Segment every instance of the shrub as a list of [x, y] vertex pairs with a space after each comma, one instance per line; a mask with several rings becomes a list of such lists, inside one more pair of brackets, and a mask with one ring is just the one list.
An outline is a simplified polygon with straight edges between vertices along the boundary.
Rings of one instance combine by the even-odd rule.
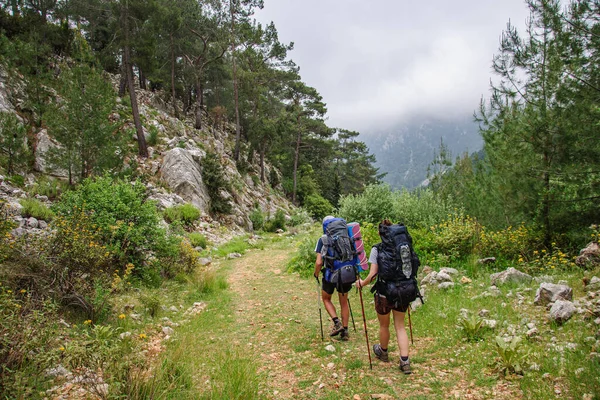
[[330, 202], [318, 194], [310, 194], [304, 199], [304, 203], [303, 205], [313, 218], [317, 219], [321, 219], [327, 215], [331, 214], [333, 211], [333, 207]]
[[511, 226], [503, 230], [497, 231], [487, 231], [483, 226], [481, 230], [478, 248], [478, 253], [485, 257], [495, 256], [505, 258], [511, 260], [525, 259], [532, 254], [533, 249], [541, 247], [542, 238], [540, 234], [524, 225], [521, 225], [516, 229]]
[[481, 339], [481, 335], [483, 326], [483, 320], [479, 316], [475, 314], [470, 315], [465, 317], [461, 317], [458, 322], [458, 325], [465, 335], [468, 341], [476, 341]]
[[140, 297], [140, 301], [145, 309], [146, 309], [149, 315], [153, 318], [159, 315], [161, 303], [160, 298], [156, 295], [152, 294], [148, 294]]
[[33, 198], [29, 198], [25, 199], [21, 199], [20, 204], [24, 207], [21, 211], [21, 215], [26, 218], [32, 217], [37, 219], [46, 221], [50, 222], [54, 216], [54, 213], [46, 206], [38, 200]]
[[201, 234], [196, 232], [191, 232], [193, 233], [188, 234], [188, 238], [191, 244], [194, 248], [197, 247], [206, 248], [208, 244], [208, 242], [205, 236]]
[[19, 175], [12, 175], [7, 178], [7, 181], [11, 183], [11, 184], [20, 188], [24, 188], [25, 186], [25, 179], [23, 176]]
[[68, 184], [60, 180], [52, 178], [46, 176], [42, 176], [37, 179], [30, 193], [33, 195], [47, 196], [51, 200], [57, 199], [63, 192], [67, 190]]
[[481, 227], [476, 220], [471, 217], [459, 214], [450, 215], [448, 220], [437, 225], [432, 226], [431, 229], [435, 234], [434, 244], [436, 248], [436, 252], [447, 254], [453, 260], [461, 259], [472, 254], [478, 240]]
[[392, 217], [393, 222], [401, 222], [409, 227], [420, 228], [425, 228], [442, 222], [447, 218], [448, 210], [443, 201], [436, 197], [433, 191], [429, 189], [418, 190], [411, 192], [405, 189], [394, 193]]
[[117, 256], [121, 265], [131, 261], [140, 268], [151, 251], [160, 251], [166, 239], [166, 232], [158, 225], [159, 217], [155, 203], [147, 200], [145, 186], [138, 181], [134, 183], [118, 180], [106, 176], [94, 179], [87, 179], [75, 190], [64, 193], [60, 201], [53, 206], [59, 215], [69, 218], [73, 217], [75, 213], [88, 213], [91, 221], [97, 228], [102, 242]]
[[149, 133], [149, 138], [148, 136], [147, 144], [150, 146], [154, 146], [158, 143], [158, 139], [159, 131], [157, 127], [153, 125], [150, 125], [148, 129]]
[[277, 210], [273, 219], [269, 219], [264, 225], [264, 229], [268, 232], [275, 232], [280, 229], [285, 231], [285, 214], [283, 210], [279, 209], [280, 210]]
[[359, 195], [350, 195], [342, 197], [339, 202], [339, 216], [349, 221], [359, 221], [370, 222], [376, 224], [386, 218], [391, 218], [393, 213], [394, 204], [392, 191], [388, 185], [371, 185], [366, 187], [365, 191]]
[[212, 213], [216, 213], [227, 214], [231, 212], [232, 207], [228, 199], [222, 195], [221, 191], [223, 190], [229, 192], [231, 191], [230, 184], [225, 177], [221, 163], [218, 157], [215, 153], [208, 152], [202, 162], [202, 176], [203, 180], [206, 185], [211, 202], [210, 209]]
[[308, 211], [302, 208], [299, 208], [294, 210], [291, 216], [291, 218], [289, 222], [289, 225], [293, 227], [301, 225], [307, 223], [312, 223], [313, 221]]
[[201, 214], [200, 210], [199, 210], [190, 203], [185, 204], [167, 208], [163, 211], [163, 217], [168, 223], [181, 222], [185, 225], [188, 226], [192, 225], [194, 222], [200, 218]]
[[260, 209], [255, 209], [250, 213], [249, 218], [252, 223], [253, 229], [254, 230], [260, 230], [263, 228], [264, 224], [264, 217]]
[[290, 260], [287, 265], [287, 270], [290, 272], [298, 272], [304, 278], [312, 276], [316, 259], [315, 247], [316, 241], [312, 239], [308, 238], [300, 242], [294, 256]]

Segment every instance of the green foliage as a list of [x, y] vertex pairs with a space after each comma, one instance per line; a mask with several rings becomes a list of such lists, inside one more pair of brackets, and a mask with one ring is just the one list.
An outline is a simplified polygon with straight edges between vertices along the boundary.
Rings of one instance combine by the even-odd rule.
[[506, 376], [513, 374], [523, 375], [523, 363], [525, 362], [527, 355], [520, 350], [522, 340], [521, 337], [513, 336], [509, 342], [506, 342], [503, 337], [497, 336], [495, 339], [497, 356], [495, 366], [497, 371]]
[[200, 210], [199, 210], [190, 203], [187, 203], [183, 205], [179, 205], [167, 208], [163, 211], [163, 216], [165, 220], [169, 223], [173, 223], [180, 222], [187, 226], [191, 226], [194, 222], [200, 218], [201, 214]]
[[49, 200], [54, 200], [58, 198], [68, 187], [66, 183], [58, 179], [54, 178], [44, 175], [37, 178], [30, 192], [31, 195], [47, 196]]
[[432, 226], [431, 230], [435, 232], [434, 244], [438, 252], [448, 255], [452, 259], [461, 259], [473, 253], [475, 247], [478, 242], [479, 234], [481, 227], [474, 218], [460, 214], [449, 215], [448, 220], [436, 225]]
[[39, 220], [43, 220], [49, 222], [53, 219], [54, 213], [50, 209], [37, 199], [31, 198], [24, 199], [20, 199], [20, 203], [23, 207], [21, 211], [21, 215], [26, 218], [32, 217]]
[[394, 222], [402, 222], [409, 227], [414, 228], [426, 228], [444, 221], [447, 217], [449, 210], [445, 203], [430, 189], [425, 189], [417, 190], [410, 192], [404, 189], [398, 192], [394, 192], [394, 204], [392, 213]]
[[529, 228], [522, 224], [516, 228], [509, 226], [508, 228], [498, 231], [489, 231], [481, 226], [480, 239], [478, 247], [482, 256], [504, 258], [510, 260], [515, 260], [528, 258], [536, 248], [542, 247], [542, 238], [538, 231]]
[[312, 276], [316, 259], [315, 247], [316, 241], [310, 238], [306, 238], [300, 242], [294, 255], [287, 264], [287, 270], [290, 272], [297, 272], [304, 278]]
[[340, 198], [339, 215], [348, 221], [354, 221], [369, 222], [377, 224], [386, 218], [391, 218], [394, 210], [394, 205], [393, 194], [389, 186], [385, 185], [372, 185], [367, 187], [363, 193], [359, 195], [350, 195]]
[[151, 317], [154, 318], [158, 316], [161, 309], [161, 302], [160, 298], [155, 294], [148, 294], [140, 297], [140, 301], [142, 305], [146, 310]]
[[148, 138], [147, 143], [150, 146], [154, 146], [158, 144], [158, 140], [159, 132], [158, 128], [154, 125], [150, 125], [148, 128], [149, 134]]
[[188, 234], [188, 238], [193, 248], [194, 247], [200, 247], [204, 249], [208, 246], [208, 241], [206, 237], [204, 235], [197, 232], [192, 232]]
[[15, 114], [4, 111], [0, 113], [0, 165], [5, 168], [7, 174], [12, 175], [18, 170], [22, 170], [26, 168], [30, 158], [30, 152], [26, 144], [26, 128], [19, 120]]
[[60, 337], [62, 333], [58, 320], [57, 308], [54, 303], [47, 301], [40, 303], [35, 300], [36, 294], [23, 287], [8, 288], [0, 282], [0, 363], [2, 367], [0, 371], [0, 392], [8, 398], [25, 398], [37, 396], [36, 389], [43, 389], [48, 379], [45, 375], [44, 371], [55, 366], [60, 358]]
[[75, 190], [64, 193], [59, 203], [54, 206], [56, 213], [71, 219], [77, 213], [86, 213], [97, 228], [103, 244], [116, 255], [121, 264], [131, 262], [138, 266], [142, 266], [150, 251], [156, 250], [159, 257], [163, 251], [168, 251], [166, 232], [158, 225], [159, 215], [154, 203], [146, 200], [146, 187], [138, 181], [133, 184], [126, 181], [104, 177], [92, 179], [87, 179]]
[[232, 207], [228, 199], [224, 197], [221, 193], [222, 190], [229, 192], [231, 189], [230, 184], [226, 179], [222, 166], [218, 157], [215, 153], [208, 152], [202, 162], [202, 174], [203, 180], [207, 188], [209, 196], [211, 200], [210, 209], [212, 213], [225, 214], [229, 213], [231, 211]]
[[56, 89], [62, 101], [51, 104], [44, 116], [44, 121], [48, 127], [49, 133], [61, 146], [51, 148], [48, 154], [48, 160], [54, 168], [66, 171], [70, 184], [94, 174], [101, 174], [106, 171], [117, 172], [121, 169], [126, 151], [126, 137], [109, 118], [116, 106], [115, 93], [110, 83], [103, 78], [100, 72], [86, 64], [80, 64], [72, 67], [63, 64], [61, 74], [56, 82]]
[[283, 210], [279, 209], [275, 212], [275, 216], [271, 219], [268, 219], [264, 224], [264, 230], [268, 232], [274, 232], [280, 229], [285, 231], [285, 214]]
[[12, 175], [7, 178], [8, 181], [15, 186], [22, 188], [26, 187], [25, 186], [25, 178], [21, 175]]
[[293, 210], [290, 221], [289, 220], [289, 225], [293, 227], [312, 222], [312, 219], [308, 211], [303, 208], [297, 208]]
[[483, 319], [477, 315], [472, 313], [468, 316], [464, 316], [459, 319], [458, 324], [459, 328], [463, 331], [468, 341], [476, 341], [482, 338]]
[[305, 198], [303, 206], [310, 214], [314, 218], [318, 220], [333, 212], [333, 207], [330, 202], [318, 194], [311, 194]]
[[263, 228], [264, 224], [264, 217], [262, 212], [257, 208], [251, 212], [249, 216], [250, 220], [252, 223], [253, 230], [260, 230]]

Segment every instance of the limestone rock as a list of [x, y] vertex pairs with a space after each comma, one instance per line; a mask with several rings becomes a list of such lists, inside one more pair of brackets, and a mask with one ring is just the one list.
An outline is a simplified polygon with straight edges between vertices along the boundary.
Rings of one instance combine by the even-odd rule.
[[210, 204], [210, 198], [206, 186], [203, 181], [200, 162], [201, 158], [201, 153], [183, 149], [176, 147], [169, 151], [165, 154], [160, 172], [162, 178], [169, 187], [186, 201], [191, 203], [201, 210], [207, 212]]
[[598, 277], [594, 276], [589, 281], [584, 287], [585, 292], [595, 292], [600, 291], [600, 280]]
[[512, 267], [511, 267], [504, 271], [490, 275], [491, 283], [494, 285], [509, 283], [527, 283], [533, 280], [531, 276], [520, 271]]
[[573, 292], [569, 286], [550, 283], [542, 283], [536, 293], [534, 304], [543, 306], [549, 303], [554, 302], [558, 300], [572, 300]]
[[551, 320], [561, 324], [569, 320], [575, 313], [576, 309], [572, 302], [565, 300], [557, 300], [552, 307], [550, 311], [550, 316]]
[[449, 289], [454, 287], [454, 282], [443, 282], [438, 285], [438, 288], [444, 290]]
[[600, 264], [600, 245], [596, 242], [591, 242], [585, 248], [581, 250], [579, 255], [576, 259], [575, 262], [578, 266], [583, 267], [592, 267]]
[[52, 140], [45, 129], [41, 129], [36, 136], [36, 142], [34, 164], [34, 171], [45, 173], [55, 176], [62, 177], [68, 177], [67, 171], [61, 169], [51, 168], [47, 160], [48, 154], [51, 149], [61, 148], [59, 144]]

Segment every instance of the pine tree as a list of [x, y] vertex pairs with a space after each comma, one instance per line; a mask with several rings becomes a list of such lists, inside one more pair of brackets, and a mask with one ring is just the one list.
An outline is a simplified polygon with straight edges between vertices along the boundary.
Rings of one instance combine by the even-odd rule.
[[29, 157], [29, 151], [26, 144], [26, 128], [14, 113], [6, 112], [0, 112], [0, 153], [2, 157], [1, 161], [8, 175], [14, 174], [18, 168], [26, 168]]

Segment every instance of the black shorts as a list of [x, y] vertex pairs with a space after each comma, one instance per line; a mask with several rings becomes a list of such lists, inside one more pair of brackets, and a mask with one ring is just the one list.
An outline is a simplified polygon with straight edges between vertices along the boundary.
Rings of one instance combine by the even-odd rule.
[[332, 283], [327, 281], [324, 279], [322, 281], [322, 288], [327, 294], [332, 295], [334, 291], [334, 290], [338, 289], [338, 292], [343, 294], [347, 293], [352, 289], [353, 283], [343, 284], [339, 290], [336, 286], [337, 286], [336, 283]]

